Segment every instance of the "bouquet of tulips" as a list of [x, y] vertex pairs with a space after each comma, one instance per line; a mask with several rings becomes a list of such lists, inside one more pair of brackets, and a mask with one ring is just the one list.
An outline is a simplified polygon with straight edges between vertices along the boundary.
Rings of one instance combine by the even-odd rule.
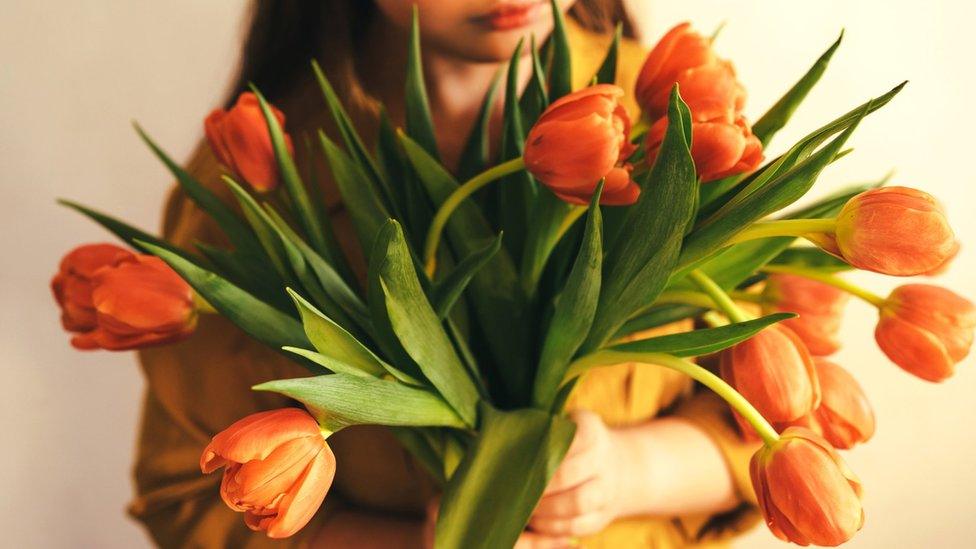
[[[500, 79], [489, 92], [455, 174], [440, 163], [424, 87], [416, 15], [409, 47], [405, 129], [382, 120], [375, 150], [368, 150], [322, 70], [312, 64], [337, 130], [336, 141], [320, 131], [317, 142], [353, 221], [356, 237], [369, 263], [364, 281], [355, 276], [337, 242], [314, 180], [296, 164], [283, 116], [256, 90], [241, 95], [234, 107], [208, 116], [205, 131], [238, 204], [224, 204], [138, 131], [192, 200], [221, 227], [231, 246], [181, 249], [98, 211], [65, 201], [115, 234], [132, 249], [105, 244], [83, 246], [66, 255], [52, 285], [76, 348], [122, 350], [175, 342], [191, 335], [199, 314], [221, 314], [250, 335], [308, 368], [309, 377], [269, 381], [253, 389], [283, 393], [305, 406], [250, 415], [215, 436], [200, 458], [203, 473], [225, 468], [221, 494], [252, 528], [273, 537], [288, 537], [305, 525], [322, 504], [338, 466], [326, 440], [339, 429], [358, 424], [387, 425], [443, 488], [435, 535], [438, 548], [510, 547], [519, 536], [575, 434], [562, 409], [580, 377], [592, 368], [638, 361], [683, 372], [729, 402], [745, 436], [762, 442], [751, 463], [752, 480], [768, 527], [780, 538], [802, 544], [837, 545], [851, 538], [862, 525], [861, 486], [837, 453], [871, 437], [875, 420], [863, 392], [848, 372], [823, 358], [835, 351], [839, 319], [848, 294], [878, 306], [877, 343], [896, 365], [928, 381], [945, 380], [970, 349], [976, 320], [974, 305], [946, 288], [911, 283], [882, 298], [841, 278], [842, 271], [860, 269], [895, 276], [929, 275], [947, 267], [958, 246], [940, 205], [923, 191], [877, 183], [853, 187], [781, 214], [810, 190], [823, 170], [849, 152], [844, 145], [861, 120], [890, 102], [902, 86], [857, 106], [763, 163], [766, 147], [823, 74], [839, 40], [753, 125], [742, 117], [744, 94], [730, 63], [714, 55], [711, 41], [684, 24], [672, 29], [648, 55], [635, 90], [643, 116], [634, 122], [619, 103], [624, 91], [615, 85], [619, 31], [590, 87], [571, 90], [570, 53], [559, 9], [553, 9], [556, 28], [543, 48], [514, 51], [507, 76], [502, 145], [497, 159], [489, 159], [487, 121]], [[657, 337], [639, 337], [650, 328], [694, 316], [700, 329]], [[532, 63], [532, 80], [519, 96], [516, 77], [520, 62]], [[694, 357], [719, 354], [716, 372], [694, 362]], [[273, 475], [275, 490], [252, 490]]]

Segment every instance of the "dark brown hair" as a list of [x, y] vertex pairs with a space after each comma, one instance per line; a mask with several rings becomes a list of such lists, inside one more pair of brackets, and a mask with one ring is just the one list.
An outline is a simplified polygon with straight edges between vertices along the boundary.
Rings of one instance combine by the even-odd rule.
[[[251, 9], [250, 22], [242, 50], [240, 70], [228, 100], [228, 104], [253, 81], [273, 101], [292, 87], [303, 73], [309, 70], [308, 63], [322, 51], [323, 40], [328, 41], [328, 49], [332, 54], [319, 59], [333, 83], [349, 95], [356, 96], [354, 59], [352, 53], [356, 49], [355, 37], [362, 36], [374, 8], [371, 2], [362, 0], [254, 0]], [[583, 27], [594, 32], [609, 33], [618, 22], [622, 24], [624, 36], [635, 37], [635, 28], [622, 0], [578, 0], [568, 14]]]

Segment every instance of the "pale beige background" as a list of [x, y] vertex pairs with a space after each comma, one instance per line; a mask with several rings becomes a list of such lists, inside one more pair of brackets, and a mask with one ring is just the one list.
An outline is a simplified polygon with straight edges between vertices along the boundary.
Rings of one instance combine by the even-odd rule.
[[[106, 238], [94, 225], [52, 203], [56, 195], [77, 198], [154, 230], [169, 178], [133, 135], [127, 121], [136, 118], [177, 158], [184, 157], [200, 134], [200, 118], [218, 101], [233, 63], [243, 1], [194, 1], [6, 2], [0, 22], [0, 234], [0, 363], [4, 388], [0, 403], [3, 430], [0, 454], [0, 545], [11, 547], [136, 547], [148, 545], [145, 536], [122, 512], [131, 490], [129, 475], [142, 384], [131, 354], [72, 352], [60, 330], [46, 284], [61, 254], [75, 243]], [[976, 297], [976, 216], [972, 145], [975, 38], [969, 1], [798, 1], [637, 0], [647, 40], [653, 41], [675, 22], [689, 18], [706, 31], [727, 20], [717, 48], [735, 61], [750, 92], [749, 115], [759, 115], [846, 26], [847, 38], [827, 76], [774, 146], [775, 151], [821, 123], [906, 78], [912, 83], [890, 106], [866, 121], [852, 142], [857, 151], [828, 170], [820, 188], [877, 177], [897, 167], [896, 182], [922, 186], [943, 198], [966, 247], [943, 283]], [[855, 302], [845, 325], [845, 349], [836, 357], [866, 385], [880, 420], [875, 440], [849, 454], [849, 461], [866, 485], [867, 525], [850, 547], [971, 547], [976, 507], [976, 373], [969, 358], [950, 382], [937, 386], [917, 381], [886, 362], [871, 340], [874, 312]], [[737, 544], [741, 547], [783, 547], [761, 528]], [[882, 290], [896, 281], [865, 275], [859, 281]]]

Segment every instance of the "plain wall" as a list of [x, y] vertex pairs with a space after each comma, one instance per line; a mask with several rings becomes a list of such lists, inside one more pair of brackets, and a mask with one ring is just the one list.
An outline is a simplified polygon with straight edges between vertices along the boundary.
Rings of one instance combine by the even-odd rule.
[[[0, 405], [4, 428], [0, 467], [3, 545], [13, 547], [136, 547], [148, 545], [147, 537], [123, 512], [131, 494], [130, 473], [143, 384], [132, 354], [80, 353], [69, 348], [47, 285], [61, 255], [77, 243], [108, 238], [96, 225], [54, 204], [55, 196], [77, 199], [154, 231], [171, 179], [130, 130], [129, 119], [137, 119], [175, 158], [184, 158], [201, 134], [200, 119], [219, 101], [234, 63], [244, 2], [140, 1], [104, 0], [86, 3], [5, 2], [0, 28], [0, 233], [0, 367], [5, 385]], [[895, 183], [922, 187], [943, 199], [964, 247], [952, 270], [939, 281], [970, 297], [976, 296], [976, 238], [971, 138], [976, 40], [971, 30], [972, 8], [965, 1], [793, 1], [635, 0], [648, 43], [654, 41], [676, 22], [690, 18], [704, 33], [727, 21], [716, 48], [734, 61], [750, 95], [747, 112], [753, 120], [793, 82], [845, 26], [846, 39], [825, 78], [770, 149], [771, 156], [819, 125], [908, 78], [912, 82], [890, 105], [864, 122], [851, 142], [856, 152], [827, 169], [815, 193], [825, 193], [846, 183], [875, 179], [896, 168]], [[971, 421], [976, 415], [976, 375], [971, 357], [961, 364], [957, 376], [940, 386], [919, 381], [889, 364], [873, 343], [874, 311], [860, 303], [852, 303], [844, 325], [844, 348], [835, 358], [857, 375], [873, 401], [878, 418], [876, 439], [846, 455], [866, 487], [867, 524], [850, 547], [971, 547], [972, 518], [976, 517], [976, 439]], [[784, 547], [761, 527], [737, 544], [741, 547]], [[883, 293], [900, 281], [867, 274], [853, 278]]]

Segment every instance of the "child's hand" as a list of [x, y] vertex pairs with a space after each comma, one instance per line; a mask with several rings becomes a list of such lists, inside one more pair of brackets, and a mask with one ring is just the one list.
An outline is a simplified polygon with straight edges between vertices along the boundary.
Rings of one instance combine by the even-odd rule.
[[577, 431], [565, 458], [551, 480], [529, 523], [529, 530], [549, 536], [584, 536], [599, 532], [620, 515], [617, 500], [622, 475], [618, 451], [611, 432], [598, 415], [588, 411], [577, 411], [570, 415], [577, 424]]

